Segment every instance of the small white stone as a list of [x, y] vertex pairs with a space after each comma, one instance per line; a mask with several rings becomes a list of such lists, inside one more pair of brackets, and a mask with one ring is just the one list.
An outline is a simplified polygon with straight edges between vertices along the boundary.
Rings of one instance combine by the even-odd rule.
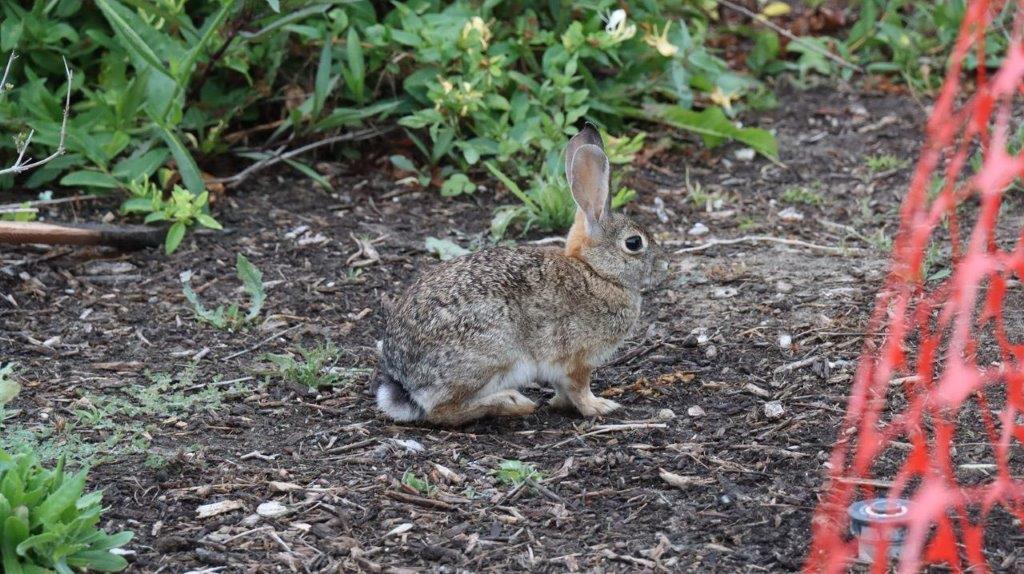
[[702, 417], [706, 415], [706, 413], [703, 408], [698, 405], [693, 405], [687, 409], [687, 414], [692, 417]]
[[779, 337], [779, 346], [784, 350], [789, 350], [792, 345], [792, 337], [787, 333], [782, 333]]
[[792, 284], [784, 280], [780, 280], [775, 284], [775, 288], [777, 292], [782, 293], [788, 293], [792, 292], [793, 288]]
[[735, 157], [739, 160], [748, 162], [753, 160], [755, 156], [755, 150], [751, 148], [743, 148], [735, 151], [734, 153]]
[[692, 236], [701, 236], [705, 235], [709, 232], [709, 228], [704, 224], [700, 222], [697, 222], [689, 229], [688, 234]]
[[286, 506], [279, 502], [275, 501], [270, 501], [259, 504], [256, 511], [259, 516], [270, 518], [275, 518], [289, 513], [290, 511]]
[[670, 409], [661, 409], [658, 413], [658, 418], [661, 420], [670, 420], [676, 417], [675, 412]]
[[717, 357], [717, 347], [714, 345], [709, 345], [705, 351], [705, 356], [710, 359]]
[[738, 294], [738, 289], [731, 287], [722, 287], [714, 290], [712, 294], [712, 298], [717, 299], [721, 299], [732, 298]]
[[764, 415], [770, 419], [777, 419], [781, 417], [785, 414], [785, 410], [781, 402], [776, 400], [775, 400], [764, 403]]
[[419, 442], [412, 439], [402, 440], [404, 439], [389, 439], [392, 443], [405, 449], [410, 452], [415, 453], [423, 452], [426, 448]]

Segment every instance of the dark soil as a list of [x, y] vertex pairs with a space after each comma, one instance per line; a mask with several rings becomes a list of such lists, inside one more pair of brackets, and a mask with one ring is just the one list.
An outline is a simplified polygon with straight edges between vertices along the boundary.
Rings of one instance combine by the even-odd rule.
[[[675, 250], [707, 239], [766, 234], [846, 249], [842, 253], [769, 243], [739, 243], [672, 255], [672, 279], [648, 297], [641, 325], [610, 364], [596, 372], [595, 393], [614, 397], [626, 408], [596, 422], [542, 408], [525, 419], [483, 421], [457, 431], [393, 424], [376, 413], [369, 381], [382, 324], [382, 296], [392, 295], [435, 259], [422, 246], [429, 235], [469, 246], [486, 244], [493, 192], [456, 202], [398, 185], [388, 176], [338, 171], [333, 195], [292, 178], [266, 178], [221, 202], [216, 211], [228, 232], [190, 235], [176, 255], [61, 248], [3, 248], [0, 277], [0, 345], [4, 359], [19, 363], [24, 389], [5, 425], [52, 430], [61, 442], [69, 430], [88, 444], [105, 440], [115, 429], [85, 423], [78, 413], [98, 396], [125, 396], [151, 381], [144, 371], [179, 374], [195, 363], [194, 392], [240, 378], [243, 392], [228, 393], [219, 409], [168, 418], [141, 417], [149, 445], [125, 452], [117, 441], [91, 475], [91, 485], [105, 489], [107, 527], [135, 530], [133, 571], [142, 572], [410, 572], [590, 571], [780, 572], [798, 570], [808, 547], [810, 520], [839, 427], [867, 316], [886, 270], [885, 243], [897, 226], [896, 211], [918, 149], [923, 111], [910, 99], [824, 91], [784, 94], [785, 106], [754, 121], [777, 132], [783, 165], [737, 159], [735, 146], [707, 152], [686, 142], [646, 158], [627, 179], [640, 195], [627, 209]], [[231, 333], [197, 322], [182, 294], [178, 275], [187, 269], [207, 305], [244, 299], [233, 271], [236, 253], [245, 253], [262, 272], [268, 287], [267, 307], [256, 326]], [[269, 367], [262, 354], [294, 351], [327, 339], [342, 350], [337, 366], [361, 369], [347, 382], [314, 393], [261, 373]], [[494, 472], [506, 459], [530, 462], [543, 474], [538, 487], [502, 485]], [[375, 240], [380, 259], [354, 270], [355, 237]], [[872, 172], [865, 159], [882, 153], [907, 161], [906, 166]], [[77, 216], [94, 221], [117, 204], [106, 200], [81, 204]], [[198, 519], [197, 506], [238, 500], [241, 509]], [[407, 470], [434, 486], [426, 496], [400, 484]], [[258, 517], [256, 508], [267, 501], [281, 502], [290, 512], [278, 518]], [[1015, 543], [1004, 535], [991, 550], [995, 568]], [[658, 475], [661, 469], [684, 477], [689, 486], [673, 487]], [[687, 167], [690, 182], [712, 196], [701, 203], [685, 185]], [[687, 234], [699, 222], [711, 229], [705, 238]], [[276, 491], [270, 481], [297, 484], [296, 491]], [[768, 401], [779, 401], [782, 413], [765, 414]], [[551, 393], [546, 388], [530, 391], [536, 399]], [[58, 220], [76, 215], [64, 205]], [[799, 195], [812, 203], [786, 203]]]

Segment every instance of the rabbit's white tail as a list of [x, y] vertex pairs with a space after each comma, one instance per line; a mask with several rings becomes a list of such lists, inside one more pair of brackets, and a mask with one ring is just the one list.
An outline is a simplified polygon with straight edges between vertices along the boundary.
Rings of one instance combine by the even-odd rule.
[[399, 422], [409, 422], [424, 419], [425, 412], [421, 406], [415, 402], [406, 389], [396, 380], [380, 370], [379, 379], [379, 384], [376, 397], [378, 406], [386, 415]]

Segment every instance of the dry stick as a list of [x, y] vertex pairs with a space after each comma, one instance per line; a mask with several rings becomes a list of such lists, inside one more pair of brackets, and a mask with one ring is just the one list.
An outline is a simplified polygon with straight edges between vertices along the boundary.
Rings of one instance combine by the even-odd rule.
[[[33, 163], [23, 164], [22, 162], [35, 131], [31, 130], [20, 148], [18, 156], [13, 165], [7, 168], [0, 170], [0, 175], [4, 175], [8, 173], [20, 173], [40, 166], [52, 160], [61, 155], [65, 152], [65, 143], [67, 122], [69, 114], [73, 74], [67, 63], [66, 59], [62, 56], [67, 78], [68, 85], [65, 104], [57, 149], [49, 156]], [[5, 82], [7, 72], [5, 70]], [[7, 65], [10, 66], [10, 59]]]
[[595, 430], [590, 431], [580, 435], [577, 435], [541, 448], [554, 448], [582, 438], [625, 430], [657, 428], [663, 429], [668, 427], [665, 423], [626, 423], [622, 424], [599, 425], [594, 427]]
[[210, 180], [206, 183], [221, 183], [230, 188], [235, 187], [256, 172], [314, 149], [344, 141], [360, 141], [382, 135], [394, 129], [393, 127], [380, 129], [376, 127], [331, 137], [282, 153], [284, 148], [279, 148], [270, 156], [256, 162], [234, 176]]
[[16, 203], [0, 205], [0, 211], [12, 209], [36, 208], [42, 206], [47, 206], [71, 202], [91, 200], [98, 197], [91, 194], [46, 200], [39, 200], [22, 203]]
[[223, 361], [229, 360], [247, 353], [257, 350], [265, 344], [289, 332], [304, 325], [298, 324], [283, 330], [261, 341], [252, 347], [235, 353], [224, 358]]
[[744, 236], [739, 238], [722, 240], [714, 239], [697, 246], [677, 250], [673, 253], [678, 254], [700, 251], [719, 245], [727, 245], [750, 242], [769, 242], [801, 247], [833, 253], [842, 254], [851, 250], [849, 249], [820, 245], [800, 240], [780, 238], [769, 236]]
[[786, 30], [770, 21], [766, 18], [740, 5], [734, 3], [729, 0], [716, 0], [717, 3], [745, 15], [755, 21], [765, 26], [808, 49], [809, 50], [826, 57], [843, 66], [858, 72], [863, 72], [862, 68], [856, 65], [851, 63], [827, 50], [823, 50]]

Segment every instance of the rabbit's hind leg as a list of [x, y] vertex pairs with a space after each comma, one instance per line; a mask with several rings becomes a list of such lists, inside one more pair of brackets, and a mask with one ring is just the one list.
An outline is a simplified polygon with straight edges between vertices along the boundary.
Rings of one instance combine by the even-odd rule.
[[426, 418], [431, 423], [448, 426], [458, 426], [486, 416], [524, 416], [532, 413], [537, 407], [536, 403], [517, 391], [509, 389], [481, 397], [475, 397], [467, 401], [453, 401], [437, 406], [427, 413]]

